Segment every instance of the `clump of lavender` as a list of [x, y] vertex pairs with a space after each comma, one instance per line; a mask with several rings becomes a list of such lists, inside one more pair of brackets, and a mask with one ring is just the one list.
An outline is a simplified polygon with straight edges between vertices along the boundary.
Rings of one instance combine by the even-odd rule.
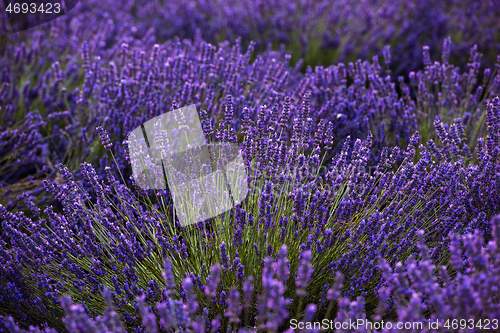
[[[0, 222], [0, 300], [2, 304], [0, 330], [19, 331], [10, 316], [22, 326], [44, 325], [45, 331], [82, 329], [99, 332], [178, 330], [203, 331], [282, 331], [292, 317], [305, 322], [324, 316], [341, 321], [352, 317], [406, 320], [492, 316], [498, 312], [498, 227], [499, 199], [499, 111], [500, 77], [497, 69], [481, 68], [488, 33], [479, 30], [481, 25], [493, 26], [494, 10], [487, 1], [469, 8], [484, 14], [480, 21], [469, 13], [455, 22], [441, 7], [409, 1], [371, 4], [353, 16], [354, 7], [343, 2], [319, 4], [315, 11], [302, 2], [297, 6], [276, 4], [274, 17], [263, 3], [213, 3], [193, 1], [160, 9], [155, 2], [124, 1], [119, 9], [108, 1], [91, 1], [47, 25], [50, 33], [0, 34], [0, 176]], [[224, 214], [195, 226], [181, 227], [176, 218], [169, 190], [144, 191], [131, 176], [125, 138], [130, 130], [165, 111], [193, 103], [198, 107], [207, 139], [240, 144], [249, 177], [250, 191], [245, 201]], [[444, 39], [441, 62], [432, 61], [445, 35], [426, 36], [422, 51], [413, 34], [430, 23], [450, 27], [459, 22], [480, 46]], [[396, 15], [405, 15], [403, 29], [385, 23], [386, 30], [358, 31], [356, 20], [384, 22]], [[326, 54], [325, 48], [338, 53], [323, 66], [308, 67], [302, 74], [302, 62], [290, 66], [290, 59], [302, 55], [309, 66], [318, 64], [317, 52]], [[285, 42], [292, 54], [284, 50], [255, 52], [270, 41]], [[382, 59], [354, 60], [376, 52], [392, 38], [400, 40], [382, 50]], [[38, 184], [38, 190], [25, 193], [12, 200], [11, 189]], [[470, 56], [464, 71], [452, 64], [468, 49]], [[187, 35], [194, 40], [169, 39], [162, 45], [157, 38]], [[170, 31], [155, 15], [173, 20]], [[42, 189], [51, 195], [50, 201], [36, 198]], [[482, 304], [464, 308], [474, 297]], [[220, 37], [235, 40], [214, 46]], [[147, 14], [150, 24], [135, 24]], [[196, 21], [187, 28], [183, 16]], [[466, 293], [467, 304], [456, 301]], [[361, 48], [343, 39], [360, 41]], [[465, 3], [458, 1], [452, 5], [459, 9]], [[346, 61], [330, 66], [332, 59]], [[221, 14], [234, 20], [219, 20]], [[494, 64], [487, 54], [487, 66]], [[18, 202], [25, 208], [15, 211]], [[0, 30], [7, 29], [1, 19]]]
[[[169, 40], [163, 45], [156, 44], [150, 48], [132, 47], [124, 42], [105, 53], [96, 42], [78, 44], [73, 52], [81, 56], [70, 61], [56, 60], [42, 69], [42, 80], [35, 85], [31, 83], [24, 86], [23, 94], [19, 94], [19, 85], [28, 79], [21, 74], [34, 64], [38, 43], [8, 52], [18, 52], [21, 59], [15, 64], [8, 62], [11, 57], [1, 58], [3, 88], [0, 106], [5, 126], [1, 125], [0, 148], [7, 158], [0, 161], [0, 180], [4, 186], [27, 176], [39, 178], [42, 172], [53, 177], [58, 172], [55, 166], [62, 162], [74, 172], [82, 161], [96, 160], [100, 174], [109, 162], [101, 159], [103, 153], [96, 128], [100, 126], [108, 130], [109, 142], [106, 146], [114, 151], [122, 172], [126, 165], [122, 143], [128, 132], [145, 121], [178, 105], [194, 104], [205, 112], [216, 137], [224, 134], [217, 128], [226, 126], [222, 110], [227, 110], [228, 133], [223, 135], [241, 140], [247, 120], [254, 120], [260, 112], [269, 112], [269, 118], [262, 118], [258, 128], [269, 126], [279, 130], [282, 138], [292, 140], [293, 126], [303, 126], [305, 131], [321, 129], [316, 139], [310, 138], [305, 147], [312, 149], [319, 143], [321, 147], [333, 147], [332, 156], [348, 134], [353, 139], [365, 137], [370, 130], [374, 135], [372, 162], [377, 162], [378, 152], [385, 146], [403, 146], [409, 142], [414, 132], [418, 130], [424, 142], [438, 139], [431, 128], [436, 116], [446, 124], [461, 118], [461, 129], [468, 139], [462, 143], [474, 150], [477, 138], [483, 137], [486, 129], [483, 113], [493, 97], [500, 94], [499, 75], [495, 69], [480, 69], [481, 56], [476, 48], [472, 48], [468, 69], [464, 72], [448, 62], [428, 62], [424, 69], [409, 73], [408, 80], [401, 79], [396, 84], [387, 76], [378, 59], [314, 68], [304, 74], [288, 64], [289, 54], [283, 51], [268, 51], [255, 55], [255, 44], [243, 49], [239, 40], [232, 44], [226, 43], [216, 47], [199, 39], [193, 42]], [[450, 47], [447, 39], [444, 46]], [[77, 73], [80, 66], [82, 74]]]
[[[148, 307], [143, 296], [137, 296], [134, 302], [141, 324], [137, 329], [147, 332], [158, 332], [159, 327], [165, 330], [183, 330], [191, 332], [205, 332], [214, 330], [256, 332], [262, 330], [270, 332], [296, 327], [301, 322], [304, 326], [325, 319], [338, 322], [363, 320], [363, 324], [354, 328], [353, 332], [365, 332], [374, 327], [384, 327], [379, 332], [402, 332], [407, 330], [392, 327], [397, 322], [412, 323], [423, 326], [414, 327], [415, 332], [431, 327], [436, 331], [459, 327], [465, 332], [475, 332], [477, 327], [468, 325], [469, 321], [487, 321], [494, 326], [499, 309], [498, 292], [500, 261], [500, 215], [492, 219], [493, 235], [487, 235], [491, 240], [487, 242], [478, 231], [461, 236], [451, 235], [453, 245], [463, 243], [463, 247], [452, 245], [449, 249], [452, 256], [467, 258], [449, 266], [436, 266], [430, 258], [431, 254], [425, 243], [422, 230], [417, 232], [418, 237], [417, 250], [404, 263], [396, 262], [394, 270], [384, 258], [379, 259], [384, 285], [377, 290], [379, 300], [376, 309], [368, 314], [365, 309], [365, 300], [361, 295], [352, 301], [342, 294], [342, 277], [339, 273], [328, 294], [328, 312], [323, 313], [324, 307], [309, 302], [301, 314], [292, 318], [287, 311], [287, 299], [282, 296], [284, 284], [276, 270], [283, 265], [283, 256], [276, 262], [271, 258], [266, 258], [262, 278], [262, 291], [258, 296], [258, 317], [253, 318], [260, 326], [252, 325], [252, 318], [241, 310], [252, 308], [252, 303], [242, 303], [236, 286], [231, 288], [227, 306], [223, 311], [227, 326], [221, 325], [221, 316], [212, 314], [200, 306], [194, 281], [190, 276], [182, 281], [180, 289], [186, 292], [179, 297], [168, 292], [164, 292], [165, 299]], [[125, 325], [113, 305], [114, 293], [105, 287], [102, 292], [106, 303], [105, 313], [92, 319], [85, 307], [66, 296], [59, 301], [65, 312], [64, 325], [68, 332], [75, 333], [83, 329], [87, 332], [125, 332]], [[11, 317], [2, 317], [1, 324], [11, 332], [41, 332], [33, 326], [27, 330], [20, 328]], [[171, 292], [174, 286], [168, 277], [171, 273], [167, 263], [163, 282]], [[305, 255], [303, 265], [311, 265], [310, 257]], [[320, 331], [320, 327], [312, 326], [305, 331]], [[55, 333], [54, 328], [45, 328], [42, 332]], [[286, 257], [287, 251], [284, 247], [281, 252]], [[331, 311], [335, 304], [337, 311]], [[383, 318], [386, 324], [380, 323]]]
[[[175, 293], [185, 300], [190, 289], [179, 284], [183, 278], [190, 277], [197, 289], [199, 308], [208, 310], [210, 326], [235, 325], [234, 288], [245, 296], [245, 277], [254, 276], [254, 291], [265, 296], [255, 298], [255, 303], [240, 312], [249, 325], [273, 330], [278, 328], [265, 317], [271, 313], [284, 320], [292, 315], [299, 316], [304, 310], [310, 318], [313, 308], [308, 303], [320, 304], [325, 285], [333, 283], [335, 271], [344, 274], [344, 296], [351, 299], [366, 295], [367, 307], [374, 307], [377, 300], [367, 294], [381, 286], [379, 262], [381, 256], [391, 265], [409, 259], [414, 252], [419, 229], [427, 230], [422, 239], [431, 250], [430, 257], [440, 265], [446, 264], [447, 235], [451, 232], [463, 234], [474, 230], [488, 238], [491, 230], [488, 220], [499, 210], [498, 194], [500, 182], [482, 181], [498, 177], [498, 126], [487, 127], [487, 146], [478, 139], [480, 147], [474, 153], [479, 162], [469, 161], [466, 153], [455, 147], [461, 132], [457, 121], [449, 132], [441, 122], [436, 122], [437, 132], [447, 146], [436, 145], [431, 141], [419, 145], [420, 135], [414, 132], [406, 149], [384, 149], [374, 172], [367, 168], [374, 137], [352, 140], [348, 137], [339, 152], [323, 168], [325, 154], [317, 135], [308, 126], [310, 107], [307, 94], [294, 120], [289, 147], [280, 127], [267, 112], [260, 112], [255, 120], [245, 117], [245, 136], [240, 148], [248, 169], [250, 191], [244, 202], [225, 213], [199, 225], [180, 227], [173, 212], [171, 195], [166, 191], [143, 191], [131, 181], [131, 188], [117, 180], [109, 168], [102, 178], [90, 164], [81, 164], [81, 182], [70, 176], [66, 168], [60, 168], [65, 182], [61, 184], [45, 181], [44, 185], [62, 207], [60, 213], [49, 207], [34, 218], [1, 208], [2, 238], [10, 242], [2, 244], [4, 261], [2, 286], [23, 290], [24, 299], [5, 298], [12, 314], [23, 313], [26, 323], [38, 323], [35, 304], [46, 308], [54, 326], [61, 326], [58, 300], [65, 293], [87, 308], [90, 316], [99, 316], [106, 306], [104, 299], [98, 296], [104, 286], [111, 292], [118, 311], [129, 328], [141, 325], [136, 309], [135, 296], [144, 295], [148, 304], [172, 298]], [[498, 112], [498, 99], [488, 105], [489, 125]], [[167, 257], [166, 284], [162, 278], [163, 264], [157, 259]], [[281, 306], [272, 310], [264, 299], [271, 297]], [[279, 258], [276, 266], [268, 256]], [[417, 147], [421, 157], [415, 157]], [[285, 282], [276, 279], [285, 276]]]

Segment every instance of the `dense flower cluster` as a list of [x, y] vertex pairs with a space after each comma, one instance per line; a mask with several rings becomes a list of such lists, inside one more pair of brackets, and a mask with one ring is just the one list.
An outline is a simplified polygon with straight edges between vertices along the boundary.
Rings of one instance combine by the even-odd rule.
[[[80, 51], [83, 82], [79, 83], [78, 64], [71, 62], [64, 67], [57, 61], [42, 74], [42, 79], [34, 86], [26, 82], [21, 94], [18, 85], [27, 78], [18, 75], [37, 65], [32, 63], [37, 45], [17, 49], [18, 64], [4, 67], [2, 98], [0, 103], [4, 121], [1, 129], [0, 148], [6, 157], [0, 162], [0, 178], [4, 183], [11, 183], [27, 177], [36, 178], [37, 173], [54, 174], [58, 163], [62, 162], [72, 170], [76, 170], [79, 163], [102, 156], [96, 127], [101, 126], [109, 130], [110, 144], [123, 141], [127, 133], [147, 119], [165, 112], [173, 105], [188, 105], [193, 103], [211, 119], [217, 119], [230, 96], [236, 132], [242, 133], [243, 117], [255, 118], [261, 112], [272, 112], [286, 128], [282, 136], [290, 138], [294, 119], [303, 109], [299, 106], [307, 92], [308, 125], [334, 135], [331, 145], [337, 153], [338, 144], [349, 134], [353, 139], [363, 137], [370, 131], [374, 134], [373, 151], [377, 152], [386, 146], [403, 146], [408, 143], [413, 133], [418, 130], [424, 140], [435, 139], [432, 123], [437, 115], [444, 123], [451, 123], [456, 118], [462, 118], [463, 131], [468, 135], [469, 148], [474, 148], [476, 139], [485, 134], [484, 111], [491, 98], [500, 94], [500, 74], [494, 69], [480, 69], [481, 56], [474, 47], [470, 50], [469, 69], [465, 72], [447, 62], [429, 62], [423, 71], [410, 72], [408, 84], [402, 79], [395, 85], [377, 60], [335, 65], [326, 68], [318, 67], [303, 74], [295, 67], [288, 66], [289, 55], [282, 51], [268, 51], [251, 59], [255, 53], [253, 43], [243, 52], [239, 43], [222, 45], [218, 48], [205, 42], [171, 41], [148, 50], [140, 48], [132, 50], [125, 42], [115, 51], [116, 55], [108, 65], [103, 64], [103, 58], [91, 54], [99, 49], [97, 42], [82, 44]], [[117, 158], [123, 156], [121, 145], [115, 145]], [[428, 49], [424, 47], [424, 57], [429, 57]], [[211, 125], [215, 128], [220, 124], [216, 122]]]
[[[303, 58], [311, 65], [329, 65], [335, 62], [348, 62], [382, 53], [385, 45], [393, 46], [393, 69], [399, 75], [421, 68], [420, 46], [428, 44], [437, 56], [443, 39], [450, 36], [457, 45], [448, 55], [463, 67], [467, 62], [467, 52], [474, 44], [478, 44], [481, 52], [486, 53], [486, 62], [491, 66], [500, 50], [500, 43], [497, 36], [499, 11], [494, 1], [453, 0], [437, 2], [429, 0], [365, 0], [354, 3], [346, 0], [294, 0], [283, 2], [278, 0], [254, 1], [226, 0], [209, 1], [203, 0], [177, 0], [166, 4], [162, 1], [132, 0], [120, 1], [119, 5], [114, 1], [85, 0], [59, 20], [67, 29], [61, 32], [63, 39], [75, 41], [74, 36], [81, 35], [82, 26], [90, 30], [98, 28], [100, 35], [106, 38], [99, 43], [110, 45], [120, 41], [125, 35], [142, 40], [151, 48], [154, 39], [161, 43], [175, 37], [192, 39], [196, 35], [213, 44], [242, 37], [245, 45], [252, 41], [256, 42], [259, 50], [272, 46], [276, 47], [283, 43], [293, 53], [294, 59]], [[7, 20], [2, 18], [0, 29], [2, 35], [9, 32]], [[6, 15], [3, 9], [0, 15]]]
[[[106, 181], [87, 162], [80, 165], [83, 181], [77, 181], [62, 164], [59, 168], [65, 183], [61, 185], [45, 181], [44, 185], [63, 207], [60, 214], [51, 207], [45, 208], [43, 217], [31, 218], [21, 212], [14, 214], [1, 207], [2, 237], [11, 244], [3, 243], [2, 282], [5, 286], [4, 302], [22, 322], [36, 322], [36, 315], [43, 313], [45, 318], [57, 318], [59, 297], [68, 293], [85, 306], [94, 317], [104, 308], [104, 301], [94, 297], [104, 286], [109, 289], [116, 305], [128, 325], [137, 325], [137, 318], [133, 316], [136, 296], [145, 295], [147, 302], [157, 302], [162, 293], [158, 258], [170, 257], [173, 274], [165, 285], [175, 285], [175, 278], [191, 277], [195, 286], [209, 296], [202, 301], [213, 321], [223, 314], [228, 304], [234, 304], [235, 288], [243, 288], [245, 277], [250, 276], [267, 281], [268, 256], [287, 258], [280, 250], [284, 244], [291, 254], [289, 267], [275, 268], [286, 276], [293, 274], [295, 285], [272, 286], [266, 293], [266, 284], [258, 285], [257, 290], [271, 295], [279, 289], [288, 296], [277, 308], [300, 313], [303, 299], [309, 292], [308, 300], [318, 300], [335, 272], [340, 272], [345, 276], [344, 291], [347, 298], [367, 295], [379, 286], [381, 266], [376, 263], [382, 258], [391, 264], [411, 259], [419, 229], [427, 230], [423, 239], [430, 247], [430, 258], [444, 264], [451, 233], [475, 232], [487, 238], [491, 231], [489, 218], [499, 210], [500, 175], [498, 171], [500, 102], [497, 97], [488, 105], [486, 139], [479, 139], [474, 153], [479, 163], [471, 163], [472, 153], [464, 143], [463, 127], [460, 118], [447, 128], [437, 119], [434, 125], [444, 146], [439, 147], [431, 140], [421, 145], [418, 131], [412, 135], [406, 148], [384, 149], [373, 173], [367, 168], [373, 141], [370, 132], [364, 140], [347, 140], [325, 169], [319, 168], [326, 155], [321, 148], [331, 143], [331, 135], [322, 135], [322, 125], [315, 131], [308, 126], [311, 112], [308, 93], [293, 120], [294, 126], [286, 137], [287, 125], [262, 107], [255, 120], [243, 115], [244, 140], [240, 147], [250, 174], [250, 189], [246, 201], [223, 215], [191, 228], [180, 227], [173, 214], [171, 195], [168, 191], [147, 192], [139, 188], [137, 194], [116, 179], [110, 168], [106, 168]], [[232, 97], [227, 97], [224, 124], [230, 123], [233, 115]], [[219, 125], [213, 136], [225, 141], [230, 140], [227, 128]], [[108, 145], [108, 134], [100, 127], [101, 140]], [[258, 319], [271, 311], [257, 308]], [[211, 129], [210, 119], [203, 117], [204, 128]], [[209, 275], [208, 267], [219, 262], [219, 267]], [[290, 98], [286, 97], [284, 108], [288, 114]], [[181, 286], [178, 291], [184, 299], [186, 292]], [[369, 306], [374, 306], [375, 299], [367, 299]], [[421, 157], [415, 158], [417, 147]]]
[[[20, 34], [2, 33], [0, 45], [0, 113], [2, 117], [0, 147], [3, 157], [0, 163], [0, 180], [6, 185], [36, 174], [52, 174], [60, 161], [75, 171], [82, 161], [92, 160], [97, 151], [95, 127], [122, 127], [122, 117], [142, 113], [142, 108], [153, 107], [153, 114], [166, 111], [174, 98], [181, 106], [190, 99], [200, 104], [206, 100], [205, 93], [213, 93], [213, 110], [205, 104], [209, 115], [219, 109], [229, 92], [235, 97], [236, 117], [244, 106], [257, 108], [264, 104], [270, 107], [285, 95], [301, 98], [306, 91], [312, 91], [311, 110], [327, 116], [342, 129], [336, 138], [357, 137], [357, 130], [365, 132], [369, 125], [377, 140], [388, 140], [396, 145], [418, 129], [425, 140], [430, 139], [433, 117], [439, 113], [445, 123], [466, 115], [467, 126], [476, 126], [489, 99], [499, 94], [499, 79], [494, 65], [499, 48], [493, 35], [498, 9], [489, 2], [452, 1], [446, 4], [430, 4], [420, 1], [376, 1], [357, 6], [340, 1], [319, 3], [298, 0], [289, 4], [233, 1], [212, 2], [198, 1], [179, 1], [164, 7], [154, 1], [125, 1], [118, 8], [113, 1], [83, 1], [70, 13], [47, 25], [45, 30], [37, 29]], [[269, 42], [283, 40], [286, 45], [301, 45], [300, 49], [315, 50], [329, 59], [328, 66], [315, 68], [320, 63], [299, 52], [311, 69], [304, 74], [297, 73], [302, 60], [294, 67], [289, 65], [290, 54], [266, 51], [254, 62], [255, 50]], [[191, 45], [178, 44], [167, 38], [178, 37], [195, 38]], [[236, 44], [213, 47], [226, 38], [236, 41], [242, 36]], [[116, 99], [118, 86], [129, 97], [122, 102]], [[245, 97], [227, 90], [244, 82], [246, 86], [239, 87]], [[400, 83], [393, 74], [392, 81], [386, 78], [391, 73], [408, 75]], [[378, 54], [384, 59], [366, 64], [357, 58], [367, 60]], [[246, 57], [231, 54], [242, 52], [240, 43], [251, 52]], [[111, 140], [123, 140], [126, 129], [120, 128], [120, 133]], [[107, 118], [109, 109], [120, 109], [114, 118]], [[327, 54], [326, 50], [346, 53], [337, 57]], [[1, 28], [7, 31], [6, 20], [2, 20]], [[344, 61], [343, 65], [328, 67], [338, 61]], [[440, 64], [434, 62], [441, 49]], [[202, 73], [209, 68], [210, 80]], [[490, 52], [485, 60], [479, 52]], [[213, 44], [207, 47], [200, 37]], [[441, 47], [446, 36], [453, 36]], [[153, 44], [168, 41], [158, 48]], [[428, 45], [422, 57], [422, 45]], [[298, 53], [288, 47], [293, 57]], [[380, 53], [380, 45], [388, 45]], [[460, 70], [451, 64], [461, 64]], [[304, 35], [294, 37], [300, 30]], [[154, 53], [156, 61], [149, 60]], [[423, 117], [427, 123], [418, 122]]]
[[[0, 320], [0, 332], [273, 332], [292, 331], [291, 319], [313, 333], [321, 328], [303, 325], [326, 318], [337, 323], [368, 318], [372, 322], [423, 322], [425, 327], [414, 332], [446, 331], [444, 326], [430, 328], [430, 322], [500, 319], [500, 214], [500, 51], [496, 28], [499, 7], [488, 1], [453, 0], [431, 5], [429, 1], [363, 1], [360, 6], [347, 1], [176, 1], [166, 6], [162, 1], [101, 1], [89, 0], [42, 28], [11, 35], [3, 18], [0, 22]], [[131, 162], [146, 151], [129, 152], [128, 133], [153, 117], [192, 104], [197, 107], [206, 139], [211, 143], [230, 143], [240, 148], [247, 174], [248, 192], [245, 200], [226, 212], [194, 225], [182, 226], [169, 189], [147, 190], [140, 187], [141, 179], [131, 175]], [[165, 148], [171, 144], [156, 128], [154, 142]], [[376, 332], [398, 332], [386, 326]], [[371, 329], [360, 327], [349, 331], [367, 332]]]
[[[230, 288], [227, 304], [222, 291], [218, 302], [214, 291], [220, 283], [221, 267], [216, 265], [212, 267], [208, 286], [200, 288], [196, 279], [186, 276], [178, 286], [181, 291], [181, 298], [174, 297], [176, 287], [171, 264], [167, 259], [163, 276], [165, 286], [161, 292], [157, 290], [159, 302], [152, 307], [145, 302], [151, 289], [145, 295], [137, 296], [134, 305], [142, 326], [142, 332], [153, 333], [161, 331], [179, 330], [193, 332], [216, 332], [226, 324], [228, 332], [256, 332], [260, 330], [267, 332], [277, 332], [280, 328], [289, 332], [298, 327], [300, 332], [319, 332], [321, 328], [343, 328], [350, 327], [349, 332], [368, 332], [375, 326], [378, 332], [438, 332], [459, 329], [464, 332], [475, 332], [484, 327], [491, 329], [498, 326], [499, 303], [494, 301], [499, 298], [500, 268], [500, 217], [494, 217], [492, 240], [488, 242], [477, 232], [460, 236], [452, 233], [449, 251], [452, 257], [450, 266], [437, 265], [432, 262], [429, 251], [423, 239], [424, 231], [419, 231], [418, 252], [408, 258], [405, 264], [397, 262], [393, 271], [385, 259], [379, 258], [384, 284], [377, 292], [379, 306], [369, 315], [364, 310], [365, 297], [359, 296], [353, 301], [342, 295], [343, 277], [339, 272], [332, 283], [325, 285], [326, 297], [322, 307], [311, 303], [304, 307], [303, 316], [295, 318], [284, 310], [291, 300], [285, 296], [285, 282], [289, 276], [286, 245], [282, 247], [276, 260], [269, 258], [264, 259], [261, 293], [256, 296], [257, 317], [252, 322], [249, 315], [255, 311], [252, 300], [255, 294], [253, 279], [249, 277], [240, 288]], [[91, 319], [85, 306], [74, 303], [69, 296], [63, 297], [59, 301], [66, 314], [62, 322], [69, 333], [89, 332], [102, 333], [126, 333], [125, 326], [113, 305], [114, 294], [105, 287], [102, 292], [106, 307], [103, 315]], [[303, 252], [299, 269], [301, 277], [298, 284], [307, 284], [311, 274], [311, 250]], [[16, 325], [11, 316], [7, 317], [2, 324], [11, 332], [38, 332], [53, 333], [58, 332], [50, 327], [42, 330], [32, 327], [26, 331]], [[211, 319], [207, 308], [198, 300], [209, 297], [222, 308], [223, 315]], [[333, 306], [337, 307], [337, 316], [330, 317]], [[399, 323], [410, 324], [410, 329], [396, 326]], [[431, 312], [430, 316], [425, 316], [425, 312]], [[350, 323], [362, 321], [354, 326]], [[329, 319], [325, 324], [323, 318]]]

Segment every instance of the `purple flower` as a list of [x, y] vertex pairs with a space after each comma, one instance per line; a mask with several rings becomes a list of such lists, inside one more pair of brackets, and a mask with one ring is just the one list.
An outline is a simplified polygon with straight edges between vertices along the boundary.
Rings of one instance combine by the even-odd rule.
[[96, 127], [96, 128], [101, 139], [101, 141], [105, 149], [111, 149], [112, 145], [111, 141], [108, 134], [106, 130], [105, 130], [100, 126]]
[[241, 312], [242, 306], [241, 308], [240, 301], [240, 295], [236, 288], [233, 286], [229, 291], [228, 306], [226, 310], [224, 315], [226, 316], [231, 324], [238, 324], [240, 321], [239, 317]]
[[228, 254], [227, 253], [226, 246], [225, 242], [222, 242], [219, 247], [220, 247], [221, 260], [221, 264], [224, 269], [228, 269], [230, 267]]
[[297, 269], [296, 280], [297, 292], [297, 296], [302, 297], [306, 296], [306, 289], [312, 277], [313, 271], [312, 263], [311, 262], [312, 258], [312, 254], [311, 250], [307, 250], [301, 253], [299, 266]]
[[216, 290], [220, 280], [221, 269], [219, 265], [216, 265], [211, 267], [211, 275], [209, 276], [209, 280], [207, 277], [207, 283], [205, 286], [204, 291], [205, 295], [212, 298], [216, 296]]

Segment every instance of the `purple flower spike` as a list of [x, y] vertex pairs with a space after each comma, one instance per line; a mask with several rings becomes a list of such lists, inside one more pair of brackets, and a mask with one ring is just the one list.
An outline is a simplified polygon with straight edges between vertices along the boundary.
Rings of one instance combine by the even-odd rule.
[[303, 252], [302, 251], [299, 266], [297, 269], [296, 285], [298, 289], [297, 290], [297, 295], [300, 297], [305, 297], [307, 293], [306, 294], [306, 289], [312, 277], [313, 270], [311, 262], [312, 258], [312, 254], [311, 250], [307, 250]]
[[112, 145], [111, 141], [107, 132], [107, 131], [100, 126], [96, 127], [96, 128], [101, 139], [102, 145], [103, 143], [104, 148], [108, 150], [111, 149]]

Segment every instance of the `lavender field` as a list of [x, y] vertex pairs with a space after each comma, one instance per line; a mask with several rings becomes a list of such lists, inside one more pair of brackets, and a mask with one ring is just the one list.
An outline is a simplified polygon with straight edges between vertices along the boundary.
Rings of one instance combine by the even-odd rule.
[[[11, 33], [3, 2], [0, 7], [0, 332], [100, 333], [137, 332], [500, 332], [500, 19], [500, 4], [496, 1], [304, 0], [278, 1], [204, 0], [152, 1], [83, 0], [67, 14], [37, 28]], [[132, 174], [128, 133], [156, 116], [194, 104], [208, 142], [239, 144], [247, 175], [248, 191], [245, 200], [224, 213], [187, 227], [178, 222], [171, 190], [144, 190]]]

